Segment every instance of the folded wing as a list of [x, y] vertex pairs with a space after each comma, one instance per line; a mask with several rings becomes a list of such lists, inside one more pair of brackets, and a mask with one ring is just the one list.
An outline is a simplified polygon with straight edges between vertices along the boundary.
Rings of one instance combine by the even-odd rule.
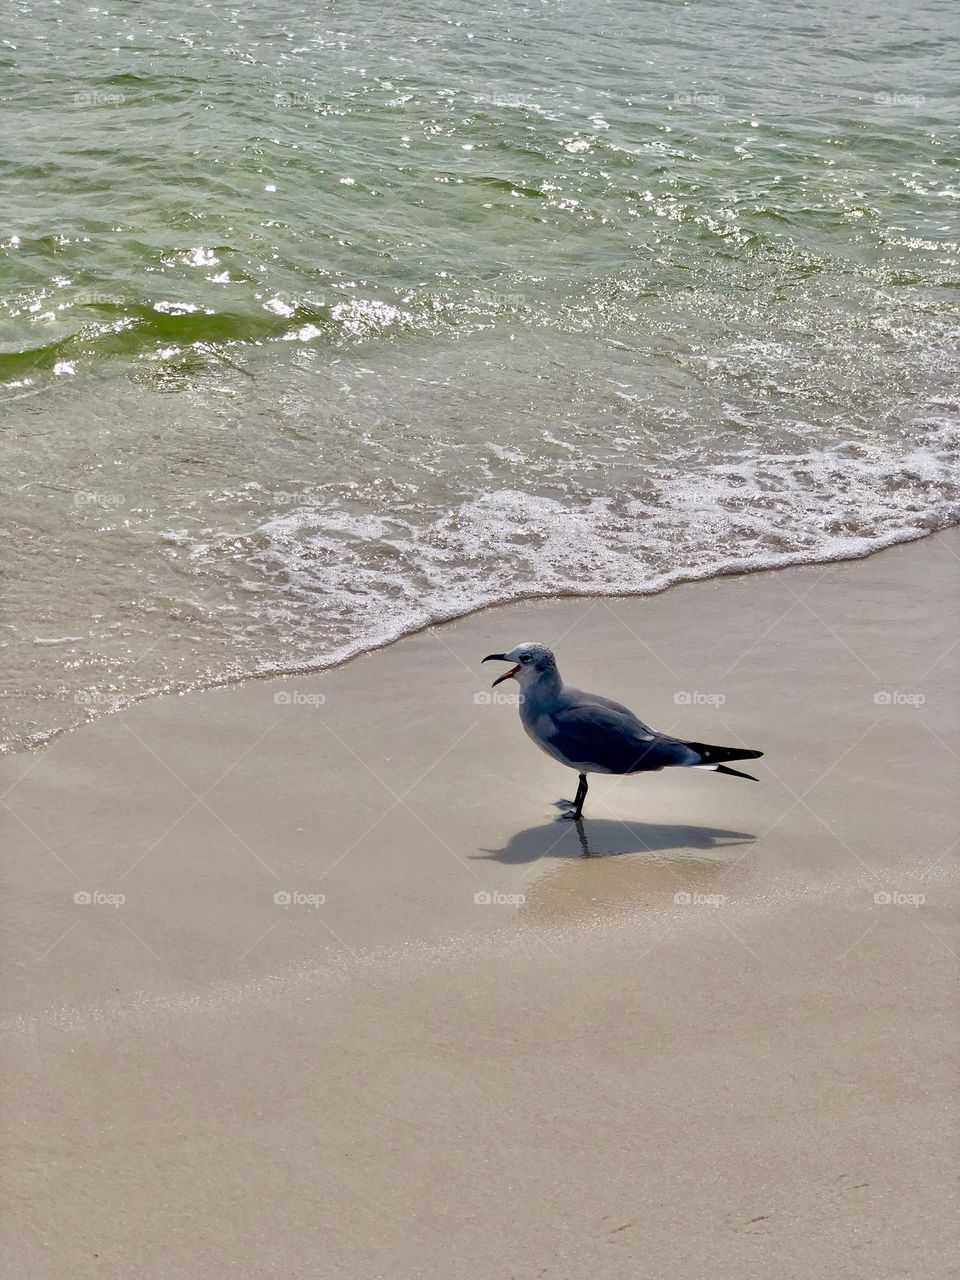
[[550, 746], [572, 765], [589, 767], [614, 774], [659, 770], [669, 765], [695, 764], [699, 756], [683, 743], [653, 731], [626, 708], [599, 697], [588, 697], [553, 713]]

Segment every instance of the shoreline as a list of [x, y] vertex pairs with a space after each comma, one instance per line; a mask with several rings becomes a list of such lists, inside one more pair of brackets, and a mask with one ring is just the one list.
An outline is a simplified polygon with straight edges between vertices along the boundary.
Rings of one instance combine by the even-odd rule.
[[604, 588], [593, 591], [535, 592], [484, 602], [447, 616], [437, 617], [377, 641], [358, 641], [346, 654], [313, 664], [294, 665], [250, 671], [203, 682], [188, 682], [131, 696], [115, 709], [104, 709], [86, 721], [53, 729], [37, 742], [25, 742], [15, 736], [0, 745], [0, 758], [44, 751], [63, 737], [84, 729], [104, 718], [157, 698], [179, 697], [269, 680], [307, 677], [338, 669], [367, 655], [376, 653], [435, 628], [440, 627], [504, 607], [545, 602], [608, 600], [614, 601], [655, 598], [677, 588], [710, 581], [780, 572], [787, 569], [858, 562], [893, 548], [938, 537], [960, 527], [959, 519], [924, 532], [909, 531], [860, 550], [825, 558], [809, 557], [800, 552], [786, 552], [777, 563], [742, 566], [739, 561], [724, 562], [704, 574], [684, 570], [662, 585], [619, 593]]
[[[5, 1247], [23, 1276], [128, 1280], [132, 1257], [147, 1280], [191, 1274], [202, 1257], [250, 1280], [268, 1275], [437, 1276], [517, 1275], [635, 1280], [639, 1268], [685, 1280], [810, 1276], [817, 1280], [938, 1274], [956, 1226], [946, 1179], [960, 1122], [951, 1102], [960, 887], [955, 860], [960, 733], [956, 702], [960, 604], [944, 591], [960, 557], [960, 529], [862, 559], [699, 581], [655, 596], [506, 604], [435, 627], [320, 674], [258, 681], [135, 704], [39, 751], [2, 757], [6, 869], [3, 1023], [8, 1031]], [[658, 728], [702, 740], [759, 747], [761, 785], [692, 770], [594, 782], [581, 833], [554, 806], [574, 778], [525, 739], [514, 706], [494, 699], [481, 656], [527, 637], [553, 643], [566, 679], [623, 700]]]

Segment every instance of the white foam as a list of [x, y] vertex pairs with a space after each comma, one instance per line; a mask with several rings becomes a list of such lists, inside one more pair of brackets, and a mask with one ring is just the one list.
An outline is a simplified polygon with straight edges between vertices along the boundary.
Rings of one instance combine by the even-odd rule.
[[[151, 645], [157, 666], [110, 667], [111, 705], [64, 708], [54, 725], [86, 719], [155, 693], [216, 685], [254, 675], [298, 673], [324, 668], [423, 628], [490, 605], [543, 596], [643, 594], [715, 575], [858, 557], [960, 521], [960, 429], [945, 416], [931, 416], [894, 439], [857, 431], [827, 447], [803, 447], [817, 432], [799, 421], [781, 431], [779, 453], [751, 442], [749, 418], [739, 443], [714, 446], [714, 463], [698, 466], [688, 430], [657, 440], [657, 464], [634, 464], [639, 439], [626, 430], [589, 440], [544, 429], [536, 438], [512, 437], [510, 447], [469, 434], [455, 454], [473, 468], [459, 490], [487, 490], [457, 501], [443, 454], [425, 459], [420, 472], [370, 471], [365, 490], [350, 480], [330, 496], [321, 488], [296, 495], [273, 494], [280, 507], [269, 518], [210, 528], [210, 503], [157, 538], [186, 593], [170, 592], [173, 577], [160, 580], [161, 597], [143, 597], [142, 635], [173, 631], [173, 642], [189, 641], [168, 657]], [[234, 504], [255, 491], [261, 511], [274, 489], [246, 482], [223, 489], [224, 500]], [[36, 723], [18, 738], [25, 747], [40, 741]], [[45, 644], [79, 643], [80, 637], [60, 635]], [[74, 680], [90, 667], [78, 661]]]
[[487, 606], [535, 596], [651, 593], [677, 583], [722, 574], [860, 557], [882, 547], [917, 538], [960, 518], [960, 473], [944, 452], [957, 431], [946, 423], [892, 458], [888, 447], [847, 444], [804, 455], [748, 458], [691, 472], [653, 469], [649, 495], [624, 499], [594, 497], [575, 503], [509, 488], [486, 494], [422, 525], [399, 517], [379, 518], [305, 507], [265, 523], [257, 532], [266, 543], [253, 559], [284, 569], [283, 596], [264, 602], [274, 621], [303, 632], [304, 645], [294, 663], [266, 662], [260, 671], [300, 670], [332, 664], [421, 628]]

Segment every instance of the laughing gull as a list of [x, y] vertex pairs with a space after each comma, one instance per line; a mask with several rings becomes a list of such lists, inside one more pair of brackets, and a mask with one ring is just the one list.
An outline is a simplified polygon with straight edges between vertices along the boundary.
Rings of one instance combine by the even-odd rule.
[[588, 788], [587, 774], [592, 772], [619, 775], [659, 770], [669, 766], [700, 768], [758, 781], [753, 776], [728, 767], [723, 762], [761, 757], [760, 751], [687, 742], [656, 732], [637, 718], [628, 708], [608, 698], [574, 689], [563, 682], [551, 649], [528, 641], [505, 653], [488, 655], [483, 661], [502, 661], [517, 664], [494, 681], [492, 687], [513, 677], [521, 686], [520, 715], [524, 730], [542, 750], [563, 764], [578, 771], [579, 784], [572, 810], [562, 816], [579, 820]]

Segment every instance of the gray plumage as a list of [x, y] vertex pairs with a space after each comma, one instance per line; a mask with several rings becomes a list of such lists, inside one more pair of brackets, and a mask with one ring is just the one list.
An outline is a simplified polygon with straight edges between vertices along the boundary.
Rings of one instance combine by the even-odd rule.
[[488, 655], [483, 661], [498, 660], [517, 664], [493, 683], [514, 677], [521, 686], [520, 716], [525, 731], [544, 752], [580, 774], [580, 786], [571, 816], [579, 818], [587, 788], [586, 773], [627, 774], [660, 770], [666, 767], [699, 767], [744, 777], [753, 777], [725, 767], [723, 761], [760, 757], [763, 752], [683, 741], [652, 729], [621, 703], [565, 685], [552, 652], [542, 645], [526, 642], [505, 653]]

